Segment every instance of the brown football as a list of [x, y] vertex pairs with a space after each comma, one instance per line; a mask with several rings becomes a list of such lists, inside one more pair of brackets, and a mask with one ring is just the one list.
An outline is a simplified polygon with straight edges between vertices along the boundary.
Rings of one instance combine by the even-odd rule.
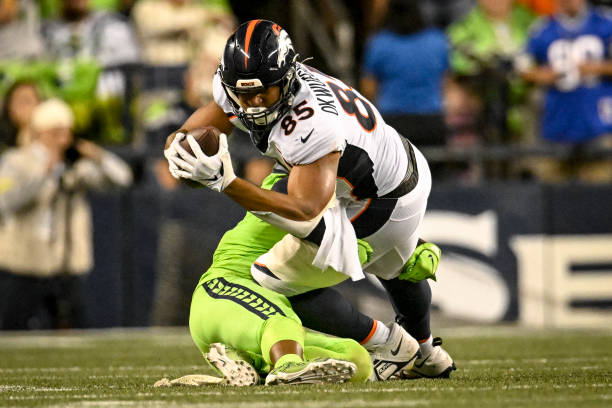
[[[197, 128], [190, 131], [186, 134], [193, 136], [196, 141], [207, 156], [213, 156], [219, 151], [219, 137], [221, 133], [220, 130], [212, 126], [208, 126], [201, 128]], [[188, 152], [193, 154], [192, 150], [185, 137], [179, 144]]]

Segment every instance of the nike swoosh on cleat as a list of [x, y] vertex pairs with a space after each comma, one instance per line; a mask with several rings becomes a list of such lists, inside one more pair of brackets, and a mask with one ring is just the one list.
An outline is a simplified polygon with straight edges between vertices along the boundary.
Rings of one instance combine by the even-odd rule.
[[403, 339], [404, 338], [401, 338], [399, 343], [396, 349], [395, 350], [391, 350], [390, 353], [394, 356], [396, 356], [399, 352]]
[[415, 362], [414, 366], [418, 368], [422, 368], [423, 366], [428, 360], [431, 356], [431, 354], [425, 358], [420, 364], [418, 364]]
[[314, 130], [314, 128], [313, 128], [306, 137], [301, 137], [300, 139], [302, 143], [306, 143], [310, 137]]

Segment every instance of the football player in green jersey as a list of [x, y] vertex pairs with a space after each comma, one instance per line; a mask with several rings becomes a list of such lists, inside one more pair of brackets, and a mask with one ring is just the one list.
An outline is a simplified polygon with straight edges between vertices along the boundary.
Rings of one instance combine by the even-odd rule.
[[[193, 294], [189, 325], [192, 338], [209, 363], [222, 374], [227, 384], [236, 385], [253, 385], [258, 383], [260, 375], [267, 374], [265, 384], [319, 383], [323, 382], [366, 381], [373, 371], [369, 353], [354, 340], [327, 336], [305, 330], [286, 297], [271, 290], [261, 287], [253, 280], [250, 270], [254, 261], [287, 234], [248, 213], [244, 219], [223, 236], [214, 254], [212, 265], [202, 276]], [[281, 174], [271, 174], [263, 183], [262, 188], [271, 188], [274, 183], [287, 175]], [[362, 246], [361, 254], [365, 257], [365, 251]]]

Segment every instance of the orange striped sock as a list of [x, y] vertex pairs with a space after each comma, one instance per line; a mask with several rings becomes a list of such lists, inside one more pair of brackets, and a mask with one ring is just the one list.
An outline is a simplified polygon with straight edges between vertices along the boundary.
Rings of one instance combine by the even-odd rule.
[[420, 350], [423, 356], [426, 356], [430, 354], [433, 347], [433, 337], [430, 333], [430, 335], [427, 339], [418, 340], [419, 346], [420, 346]]
[[385, 343], [389, 337], [390, 331], [389, 327], [377, 320], [373, 320], [372, 328], [366, 338], [361, 341], [360, 344], [367, 348], [373, 346], [380, 344]]

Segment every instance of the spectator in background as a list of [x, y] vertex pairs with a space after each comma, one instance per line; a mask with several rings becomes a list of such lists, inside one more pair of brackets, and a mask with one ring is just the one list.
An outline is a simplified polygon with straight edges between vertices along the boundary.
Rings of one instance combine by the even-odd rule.
[[580, 158], [581, 150], [591, 145], [605, 145], [612, 148], [612, 138], [602, 136], [612, 132], [612, 20], [609, 16], [589, 7], [586, 0], [558, 0], [559, 12], [536, 26], [530, 35], [525, 54], [517, 60], [517, 68], [524, 79], [546, 88], [546, 98], [541, 126], [544, 140], [551, 143], [564, 143], [577, 147], [576, 154], [567, 161], [539, 161], [536, 171], [542, 180], [551, 181], [578, 178], [588, 181], [612, 181], [612, 161], [594, 162]]
[[72, 133], [74, 118], [69, 106], [59, 99], [51, 99], [38, 105], [32, 115], [31, 123], [35, 136], [34, 142], [29, 145], [7, 150], [0, 161], [0, 277], [0, 329], [9, 330], [81, 327], [85, 326], [85, 274], [93, 267], [91, 214], [85, 192], [90, 189], [104, 189], [114, 186], [128, 187], [131, 183], [132, 177], [129, 167], [119, 158], [88, 141], [74, 141]]
[[472, 8], [474, 0], [423, 0], [418, 1], [423, 11], [423, 13], [427, 22], [441, 28], [445, 28], [465, 15]]
[[[148, 147], [154, 148], [157, 154], [159, 144], [197, 109], [212, 100], [212, 83], [210, 79], [218, 68], [219, 60], [227, 39], [235, 28], [235, 19], [225, 9], [216, 5], [206, 4], [200, 0], [141, 0], [134, 6], [133, 19], [142, 44], [144, 61], [154, 66], [186, 66], [184, 89], [174, 90], [165, 88], [160, 91], [152, 90], [142, 98], [145, 104], [144, 121]], [[238, 172], [254, 183], [259, 185], [272, 169], [273, 162], [262, 157], [252, 146], [246, 137], [232, 137]], [[176, 186], [176, 180], [170, 176], [164, 158], [163, 161], [156, 160], [154, 164], [155, 175], [159, 184], [170, 189]], [[163, 19], [156, 17], [164, 15]]]
[[522, 4], [532, 10], [535, 14], [540, 15], [549, 15], [553, 14], [556, 10], [556, 0], [517, 0], [518, 3]]
[[61, 17], [47, 22], [42, 28], [50, 56], [57, 59], [89, 58], [98, 61], [103, 67], [136, 62], [140, 60], [139, 46], [131, 26], [116, 15], [103, 11], [92, 11], [88, 0], [61, 0]]
[[43, 43], [40, 33], [40, 19], [38, 5], [32, 0], [0, 0], [0, 60], [35, 58], [41, 56], [44, 50]]
[[207, 57], [215, 60], [215, 66], [226, 39], [236, 26], [231, 14], [219, 7], [207, 5], [200, 0], [140, 0], [134, 7], [132, 15], [143, 49], [143, 60], [147, 63], [154, 65], [186, 65], [199, 58], [204, 53], [208, 53]]
[[2, 112], [0, 120], [0, 153], [9, 147], [22, 146], [29, 144], [33, 138], [30, 126], [30, 120], [32, 113], [41, 100], [41, 96], [37, 87], [33, 81], [26, 80], [22, 80], [14, 83], [7, 91], [3, 99]]
[[532, 14], [522, 6], [515, 4], [513, 0], [478, 0], [477, 4], [467, 16], [449, 27], [448, 33], [453, 48], [451, 61], [454, 72], [461, 75], [477, 75], [490, 66], [502, 61], [512, 61], [514, 57], [521, 49], [527, 38], [529, 26], [533, 20]]
[[[454, 91], [465, 93], [462, 99], [479, 98], [482, 111], [473, 112], [473, 128], [483, 128], [478, 137], [484, 137], [485, 142], [506, 142], [513, 137], [520, 138], [525, 129], [524, 113], [527, 93], [524, 84], [512, 77], [512, 62], [526, 40], [533, 15], [523, 6], [515, 4], [513, 0], [478, 0], [477, 4], [467, 16], [449, 27], [448, 32], [452, 47], [451, 62], [456, 87]], [[449, 110], [451, 121], [455, 111]]]
[[446, 139], [446, 131], [444, 123], [442, 100], [444, 77], [449, 65], [447, 40], [444, 32], [434, 28], [428, 28], [422, 18], [416, 1], [390, 0], [384, 28], [371, 37], [366, 47], [360, 83], [360, 89], [366, 99], [374, 100], [386, 122], [419, 146], [445, 145]]
[[[91, 3], [92, 10], [102, 10], [119, 13], [126, 17], [128, 17], [134, 4], [137, 0], [89, 0]], [[60, 14], [61, 4], [59, 3], [63, 0], [38, 0], [43, 18], [57, 18]]]
[[[133, 29], [121, 16], [104, 11], [92, 11], [89, 0], [61, 0], [61, 17], [47, 22], [43, 26], [43, 31], [49, 56], [57, 62], [62, 82], [75, 83], [74, 79], [83, 73], [95, 72], [97, 67], [102, 68], [91, 94], [92, 86], [67, 99], [75, 110], [79, 112], [79, 118], [89, 117], [88, 122], [79, 129], [81, 134], [104, 143], [125, 143], [131, 135], [125, 135], [126, 124], [121, 119], [126, 110], [126, 90], [128, 86], [128, 71], [125, 64], [137, 63], [140, 59], [140, 51]], [[86, 74], [89, 83], [90, 74]]]

